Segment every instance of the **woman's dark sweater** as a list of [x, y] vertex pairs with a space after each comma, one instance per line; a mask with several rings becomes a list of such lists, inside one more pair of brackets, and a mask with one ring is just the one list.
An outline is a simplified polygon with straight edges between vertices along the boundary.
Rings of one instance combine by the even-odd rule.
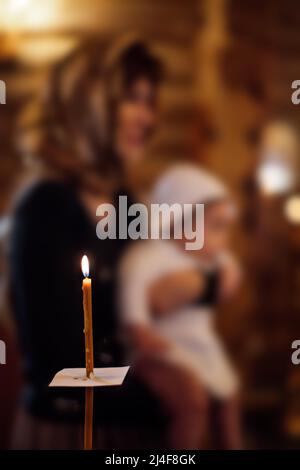
[[91, 261], [91, 273], [93, 288], [93, 309], [95, 366], [116, 364], [120, 359], [115, 339], [116, 321], [115, 304], [115, 279], [116, 265], [127, 240], [110, 240], [100, 241], [96, 235], [96, 225], [91, 222], [74, 191], [64, 183], [53, 181], [43, 181], [34, 186], [23, 196], [15, 210], [10, 248], [12, 299], [20, 338], [25, 375], [28, 384], [27, 393], [27, 401], [31, 410], [37, 407], [43, 411], [44, 407], [51, 407], [47, 401], [56, 395], [48, 389], [48, 384], [55, 373], [63, 368], [74, 367], [84, 367], [84, 349], [81, 258], [86, 253]]

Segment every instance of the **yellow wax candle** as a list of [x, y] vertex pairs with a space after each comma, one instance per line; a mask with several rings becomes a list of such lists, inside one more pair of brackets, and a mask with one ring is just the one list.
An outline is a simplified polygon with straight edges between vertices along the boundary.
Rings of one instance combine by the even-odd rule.
[[92, 310], [92, 298], [91, 279], [87, 276], [89, 276], [89, 263], [88, 259], [85, 254], [82, 259], [82, 272], [85, 277], [82, 284], [83, 296], [84, 322], [85, 344], [86, 371], [87, 377], [91, 377], [93, 373], [94, 365], [93, 342], [93, 333]]

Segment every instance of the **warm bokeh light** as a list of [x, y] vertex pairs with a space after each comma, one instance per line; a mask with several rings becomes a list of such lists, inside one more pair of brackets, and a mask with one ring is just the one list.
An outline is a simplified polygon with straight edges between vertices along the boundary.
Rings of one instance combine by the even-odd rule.
[[76, 38], [68, 37], [49, 38], [45, 37], [40, 39], [38, 43], [33, 39], [18, 43], [18, 49], [16, 54], [21, 63], [25, 63], [27, 65], [40, 66], [49, 64], [61, 59], [73, 49], [78, 42]]
[[61, 2], [57, 0], [53, 0], [52, 2], [39, 1], [35, 0], [2, 0], [0, 7], [0, 29], [7, 32], [13, 32], [17, 31], [20, 32], [26, 30], [41, 29], [45, 28], [49, 25], [54, 23], [55, 19], [59, 13], [58, 8], [61, 4]]
[[275, 195], [276, 194], [283, 194], [291, 190], [297, 182], [296, 179], [298, 160], [298, 137], [296, 132], [292, 125], [288, 122], [274, 120], [268, 124], [263, 128], [260, 149], [260, 162], [257, 171], [257, 180], [261, 191], [265, 194]]
[[29, 4], [30, 0], [10, 0], [10, 2], [6, 2], [9, 4], [9, 8], [11, 12], [18, 12], [22, 10], [24, 8]]
[[262, 162], [257, 171], [257, 176], [258, 184], [262, 192], [269, 195], [281, 194], [286, 192], [292, 188], [294, 179], [293, 174], [288, 166], [283, 162], [277, 159], [269, 159], [263, 162]]
[[300, 223], [300, 195], [294, 195], [287, 199], [284, 209], [285, 213], [286, 216], [289, 221], [290, 222], [298, 224]]

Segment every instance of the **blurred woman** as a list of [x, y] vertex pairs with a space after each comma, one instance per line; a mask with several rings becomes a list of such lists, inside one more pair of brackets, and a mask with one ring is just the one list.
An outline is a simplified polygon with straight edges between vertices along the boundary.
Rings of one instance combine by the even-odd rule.
[[155, 127], [156, 115], [156, 93], [161, 74], [161, 65], [142, 42], [136, 41], [129, 44], [123, 44], [103, 55], [98, 45], [88, 45], [75, 52], [54, 69], [43, 110], [34, 126], [38, 131], [34, 155], [27, 158], [34, 168], [34, 176], [16, 203], [10, 249], [12, 298], [22, 349], [25, 383], [22, 399], [22, 410], [18, 419], [14, 448], [75, 448], [81, 445], [73, 427], [51, 424], [54, 419], [69, 423], [80, 410], [76, 392], [50, 391], [47, 386], [53, 375], [63, 367], [84, 367], [84, 345], [80, 261], [83, 254], [88, 254], [92, 263], [93, 283], [95, 366], [112, 365], [119, 361], [119, 350], [114, 336], [115, 318], [114, 292], [115, 286], [115, 266], [126, 244], [126, 240], [98, 240], [95, 233], [96, 221], [96, 207], [103, 202], [113, 202], [122, 193], [134, 198], [131, 181], [135, 168]]

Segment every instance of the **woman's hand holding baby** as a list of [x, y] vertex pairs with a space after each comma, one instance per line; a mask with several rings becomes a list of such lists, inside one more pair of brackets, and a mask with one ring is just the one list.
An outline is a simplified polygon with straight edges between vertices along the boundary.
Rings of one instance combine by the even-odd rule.
[[205, 289], [205, 279], [202, 273], [195, 269], [187, 270], [169, 274], [153, 283], [150, 289], [149, 295], [151, 307], [154, 315], [159, 315], [157, 316], [165, 315], [179, 308], [196, 300]]

